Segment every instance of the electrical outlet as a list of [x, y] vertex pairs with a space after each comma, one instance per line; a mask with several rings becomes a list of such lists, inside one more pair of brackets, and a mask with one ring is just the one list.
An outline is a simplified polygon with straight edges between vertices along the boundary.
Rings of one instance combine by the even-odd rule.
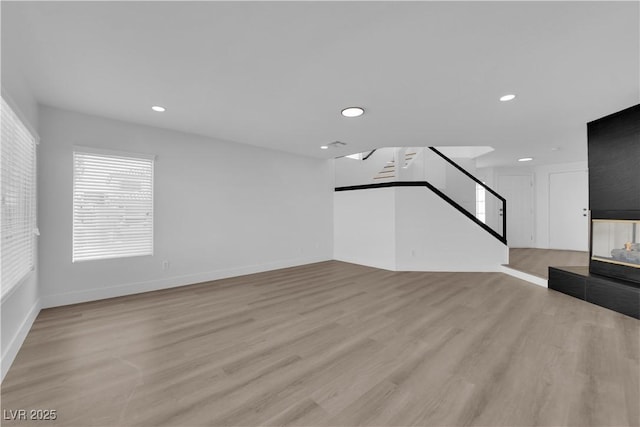
[[168, 260], [164, 260], [163, 262], [162, 260], [162, 270], [168, 270], [170, 265]]

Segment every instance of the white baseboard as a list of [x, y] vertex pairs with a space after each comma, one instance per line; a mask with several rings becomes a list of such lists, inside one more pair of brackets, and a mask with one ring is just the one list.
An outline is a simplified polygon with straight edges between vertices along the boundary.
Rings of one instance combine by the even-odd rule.
[[395, 269], [395, 265], [387, 265], [386, 263], [366, 260], [347, 257], [339, 257], [341, 256], [336, 257], [334, 256], [333, 260], [337, 261], [369, 267], [380, 269], [388, 271], [398, 271]]
[[389, 271], [406, 272], [412, 271], [415, 272], [492, 272], [503, 272], [502, 265], [497, 264], [493, 265], [473, 266], [471, 267], [462, 265], [449, 265], [441, 267], [425, 266], [407, 266], [387, 265], [382, 263], [372, 262], [365, 260], [342, 257], [336, 257], [335, 260], [343, 262], [371, 267]]
[[22, 323], [19, 329], [14, 336], [7, 348], [5, 348], [0, 361], [0, 372], [1, 370], [0, 382], [2, 381], [12, 364], [27, 335], [30, 330], [32, 325], [42, 308], [40, 300], [37, 300], [31, 308]]
[[499, 272], [504, 272], [499, 264], [498, 266], [484, 266], [480, 267], [476, 266], [468, 267], [451, 266], [439, 267], [431, 268], [433, 267], [411, 268], [397, 268], [393, 271], [406, 271], [429, 272], [442, 272], [465, 273], [476, 273]]
[[502, 272], [504, 273], [522, 280], [524, 280], [536, 285], [548, 288], [548, 283], [547, 279], [541, 278], [537, 276], [530, 274], [517, 270], [511, 268], [503, 265], [502, 268]]
[[331, 260], [327, 257], [310, 257], [285, 260], [235, 268], [218, 270], [187, 275], [177, 276], [155, 280], [122, 284], [112, 286], [58, 294], [41, 296], [42, 302], [42, 308], [48, 308], [104, 299], [140, 293], [171, 288], [198, 283], [263, 272], [272, 270], [297, 266]]

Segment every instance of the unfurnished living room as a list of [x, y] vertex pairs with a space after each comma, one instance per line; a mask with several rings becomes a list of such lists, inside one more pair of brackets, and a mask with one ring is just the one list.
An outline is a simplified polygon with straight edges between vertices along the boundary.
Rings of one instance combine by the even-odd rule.
[[619, 426], [640, 426], [640, 3], [636, 1], [441, 1], [0, 1], [2, 110], [0, 143], [1, 425], [6, 426]]

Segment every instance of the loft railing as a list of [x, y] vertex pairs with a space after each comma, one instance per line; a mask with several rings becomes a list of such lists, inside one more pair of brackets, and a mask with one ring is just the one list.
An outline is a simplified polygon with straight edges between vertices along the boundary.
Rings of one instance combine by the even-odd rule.
[[[364, 153], [360, 156], [338, 158], [335, 163], [336, 179], [336, 191], [342, 191], [381, 187], [404, 186], [418, 186], [427, 187], [506, 245], [506, 200], [474, 175], [475, 167], [473, 160], [460, 159], [459, 163], [449, 158], [434, 147], [387, 147], [375, 150], [375, 156]], [[367, 162], [363, 161], [367, 157]]]
[[372, 150], [362, 158], [362, 160], [366, 160], [377, 150], [375, 149]]

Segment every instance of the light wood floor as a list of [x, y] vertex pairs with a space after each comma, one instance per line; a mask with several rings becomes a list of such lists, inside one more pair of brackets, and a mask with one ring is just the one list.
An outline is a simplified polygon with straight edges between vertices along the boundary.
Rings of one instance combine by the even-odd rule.
[[589, 256], [588, 252], [560, 250], [525, 248], [511, 248], [509, 251], [509, 267], [546, 279], [548, 279], [548, 266], [554, 266], [558, 267], [567, 266], [589, 266]]
[[[337, 262], [327, 262], [197, 285], [41, 311], [1, 388], [2, 409], [57, 409], [57, 421], [31, 423], [40, 426], [214, 425], [387, 426], [431, 425], [436, 426], [626, 426], [639, 424], [639, 321], [577, 299], [497, 273], [434, 273], [392, 272]], [[3, 421], [8, 426], [30, 423]]]

